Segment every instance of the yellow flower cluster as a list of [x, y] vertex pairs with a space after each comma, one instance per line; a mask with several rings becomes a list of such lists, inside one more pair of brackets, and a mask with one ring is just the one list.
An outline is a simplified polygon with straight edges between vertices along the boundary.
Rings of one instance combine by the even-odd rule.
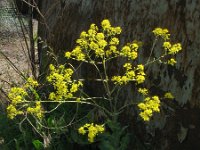
[[139, 87], [138, 92], [145, 96], [146, 95], [148, 95], [148, 89], [144, 88], [140, 88]]
[[39, 85], [37, 81], [30, 77], [26, 80], [25, 87], [25, 88], [29, 88], [30, 87], [34, 88], [38, 86]]
[[[176, 54], [177, 53], [182, 50], [182, 47], [180, 43], [171, 44], [170, 42], [170, 38], [169, 38], [170, 36], [169, 31], [167, 29], [157, 28], [153, 30], [153, 32], [156, 37], [160, 37], [164, 39], [164, 41], [162, 45], [165, 51], [165, 54], [171, 55], [171, 56]], [[176, 62], [175, 58], [170, 58], [167, 62], [167, 64], [174, 66], [176, 63]]]
[[27, 109], [27, 113], [33, 114], [34, 115], [38, 118], [41, 119], [43, 115], [41, 103], [40, 101], [36, 101], [35, 105], [37, 106], [33, 107], [28, 107]]
[[25, 96], [27, 96], [28, 95], [26, 91], [22, 88], [18, 87], [15, 87], [11, 88], [11, 89], [8, 95], [8, 96], [10, 100], [13, 105], [17, 105], [19, 103], [23, 102], [25, 100]]
[[92, 143], [94, 142], [94, 138], [100, 133], [102, 133], [106, 130], [105, 129], [104, 125], [96, 125], [98, 124], [94, 125], [93, 123], [89, 124], [88, 123], [78, 129], [79, 134], [86, 135], [84, 134], [88, 133], [88, 141]]
[[141, 65], [137, 65], [136, 72], [137, 70], [136, 80], [137, 84], [140, 84], [144, 82], [145, 80], [144, 66], [145, 65], [139, 64]]
[[79, 61], [83, 61], [88, 60], [88, 62], [91, 58], [91, 55], [95, 54], [96, 57], [101, 57], [99, 58], [108, 57], [113, 54], [115, 55], [120, 53], [119, 52], [117, 49], [117, 45], [119, 44], [119, 39], [116, 37], [115, 36], [120, 34], [121, 32], [121, 28], [119, 27], [112, 27], [109, 21], [109, 20], [106, 19], [102, 21], [101, 24], [102, 29], [100, 31], [98, 28], [95, 24], [92, 24], [87, 32], [83, 31], [80, 35], [80, 38], [76, 40], [77, 45], [70, 53], [69, 51], [65, 53], [65, 57], [67, 58], [71, 58], [75, 59]]
[[168, 60], [167, 63], [172, 66], [173, 66], [177, 63], [175, 59], [173, 58], [172, 58]]
[[181, 44], [179, 43], [177, 43], [172, 45], [169, 41], [165, 42], [163, 44], [164, 49], [166, 50], [168, 54], [175, 54], [179, 52], [181, 50], [182, 50]]
[[11, 89], [8, 95], [8, 96], [10, 100], [10, 105], [8, 105], [7, 110], [8, 118], [13, 119], [18, 115], [20, 115], [24, 113], [22, 112], [24, 111], [20, 110], [17, 109], [18, 105], [19, 105], [25, 101], [25, 97], [28, 95], [26, 91], [22, 88], [18, 87], [15, 87], [11, 88]]
[[[7, 112], [8, 116], [10, 119], [14, 119], [17, 115], [21, 115], [27, 113], [31, 113], [28, 108], [29, 104], [30, 104], [28, 100], [31, 97], [27, 97], [29, 96], [28, 90], [30, 93], [30, 88], [32, 92], [36, 90], [32, 90], [35, 88], [39, 85], [38, 82], [31, 78], [28, 78], [24, 86], [20, 87], [15, 87], [11, 88], [10, 92], [9, 92], [8, 96], [10, 100], [10, 103], [7, 108]], [[40, 104], [40, 102], [36, 102], [36, 108], [33, 108], [37, 110], [34, 114], [37, 116], [35, 117], [41, 118], [42, 114], [42, 108]], [[33, 103], [35, 103], [34, 100]]]
[[108, 50], [106, 50], [106, 57], [109, 58], [109, 56], [113, 56], [111, 55], [118, 56], [119, 55], [119, 51], [118, 51], [117, 47], [119, 44], [119, 39], [116, 37], [112, 37], [111, 39], [110, 37], [109, 46]]
[[160, 101], [158, 96], [154, 96], [152, 97], [146, 97], [144, 101], [144, 102], [139, 103], [138, 106], [141, 111], [140, 114], [139, 114], [144, 121], [149, 121], [153, 114], [153, 112], [160, 112], [160, 108], [159, 110], [160, 105]]
[[168, 93], [165, 93], [164, 98], [169, 99], [174, 99], [174, 97], [170, 92], [166, 92]]
[[16, 106], [15, 106], [11, 104], [7, 107], [7, 112], [8, 118], [13, 119], [18, 115], [24, 114], [23, 113], [23, 111], [19, 110], [16, 109]]
[[133, 68], [131, 64], [129, 63], [125, 63], [123, 67], [126, 69], [125, 75], [123, 76], [113, 76], [112, 78], [112, 82], [113, 80], [114, 84], [118, 84], [121, 85], [126, 84], [131, 81], [136, 81], [137, 84], [140, 84], [144, 82], [145, 80], [144, 65], [141, 64], [136, 66], [133, 70], [132, 68]]
[[168, 29], [156, 28], [153, 30], [153, 32], [155, 36], [163, 38], [165, 40], [169, 40], [170, 35]]
[[73, 97], [73, 94], [77, 92], [80, 86], [82, 86], [82, 82], [80, 81], [73, 81], [72, 78], [73, 70], [69, 68], [66, 69], [64, 66], [65, 65], [61, 65], [56, 69], [54, 65], [50, 64], [49, 69], [50, 67], [50, 73], [47, 77], [47, 81], [53, 85], [55, 91], [50, 93], [49, 96], [49, 100], [58, 101], [65, 100]]
[[135, 60], [138, 56], [138, 52], [137, 51], [139, 47], [139, 45], [135, 42], [131, 43], [133, 44], [129, 44], [123, 47], [122, 48], [120, 54], [122, 56], [126, 57], [131, 60]]
[[103, 31], [104, 32], [105, 32], [107, 36], [105, 37], [116, 36], [114, 35], [119, 35], [121, 32], [122, 31], [120, 27], [112, 27], [109, 20], [108, 19], [104, 19], [101, 23], [101, 24]]
[[[165, 49], [166, 53], [170, 55], [174, 55], [180, 51], [181, 49], [182, 51], [182, 47], [180, 43], [177, 43], [172, 45], [169, 41], [165, 41], [163, 44], [163, 48]], [[167, 64], [174, 66], [176, 63], [176, 62], [175, 58], [170, 58], [167, 62]]]
[[73, 51], [70, 53], [71, 52], [66, 52], [65, 55], [66, 58], [74, 57], [76, 60], [80, 61], [84, 61], [85, 59], [85, 55], [82, 51], [81, 47], [80, 46], [76, 46], [78, 47], [75, 47]]

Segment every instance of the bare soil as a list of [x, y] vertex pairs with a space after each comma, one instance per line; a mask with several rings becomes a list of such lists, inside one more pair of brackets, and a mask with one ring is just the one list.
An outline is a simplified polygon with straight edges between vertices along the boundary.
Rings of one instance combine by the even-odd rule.
[[[18, 85], [23, 82], [22, 77], [19, 72], [23, 73], [25, 75], [31, 74], [30, 73], [29, 61], [27, 53], [27, 49], [25, 45], [24, 38], [22, 37], [16, 36], [12, 36], [14, 37], [9, 37], [9, 39], [5, 38], [3, 40], [1, 36], [0, 45], [0, 86], [1, 90], [0, 95], [1, 103], [5, 103], [6, 101], [6, 94], [12, 86], [17, 85]], [[17, 69], [14, 68], [16, 67]], [[19, 71], [16, 70], [18, 69]]]
[[[1, 64], [0, 71], [0, 83], [2, 84], [5, 82], [12, 83], [10, 82], [17, 83], [20, 81], [21, 76], [16, 70], [13, 65], [18, 69], [23, 73], [25, 73], [25, 74], [29, 72], [29, 67], [27, 51], [23, 37], [13, 37], [10, 39], [5, 39], [1, 41], [0, 42], [0, 50], [3, 54], [3, 55], [0, 55], [0, 66]], [[12, 62], [13, 63], [10, 63], [9, 60]], [[3, 56], [4, 54], [5, 56]]]
[[[27, 76], [31, 76], [31, 73], [30, 60], [28, 56], [28, 49], [25, 40], [26, 39], [29, 45], [28, 33], [27, 32], [24, 38], [23, 33], [22, 35], [21, 31], [12, 32], [6, 31], [2, 31], [1, 29], [0, 34], [0, 102], [3, 103], [7, 102], [6, 94], [7, 94], [10, 88], [10, 87], [22, 84], [22, 82], [24, 82], [21, 74], [22, 74], [27, 77]], [[38, 22], [34, 21], [34, 34], [36, 34], [37, 30], [37, 23]]]

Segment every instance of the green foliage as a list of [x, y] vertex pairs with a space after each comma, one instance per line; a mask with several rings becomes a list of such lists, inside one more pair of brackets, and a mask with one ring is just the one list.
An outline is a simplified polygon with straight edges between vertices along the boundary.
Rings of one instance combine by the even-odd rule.
[[17, 123], [15, 120], [12, 120], [8, 119], [6, 115], [1, 114], [0, 117], [1, 124], [0, 125], [0, 135], [2, 139], [3, 143], [0, 145], [0, 149], [7, 150], [13, 149], [20, 150], [27, 149], [31, 149], [33, 146], [31, 142], [33, 137], [37, 137], [37, 135], [34, 135], [34, 134], [31, 129], [29, 125], [28, 127], [27, 123], [25, 123], [24, 122], [23, 127], [18, 124]]
[[127, 132], [127, 126], [123, 127], [121, 127], [119, 122], [114, 122], [109, 120], [108, 122], [107, 120], [108, 131], [101, 136], [101, 141], [99, 145], [100, 150], [108, 150], [106, 149], [113, 150], [127, 150], [129, 142], [130, 142], [130, 136]]
[[43, 148], [43, 143], [41, 141], [37, 140], [33, 140], [33, 142], [32, 142], [34, 146], [35, 149], [38, 150], [42, 150]]

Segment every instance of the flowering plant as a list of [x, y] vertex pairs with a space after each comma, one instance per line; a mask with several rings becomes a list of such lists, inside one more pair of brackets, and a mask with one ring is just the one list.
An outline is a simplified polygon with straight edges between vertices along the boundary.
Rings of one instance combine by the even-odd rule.
[[[180, 43], [171, 44], [170, 39], [170, 35], [168, 29], [157, 28], [152, 31], [155, 36], [155, 41], [151, 50], [150, 55], [146, 63], [142, 64], [138, 64], [138, 52], [141, 47], [141, 42], [135, 41], [128, 43], [123, 46], [120, 42], [119, 36], [123, 30], [119, 27], [112, 27], [109, 20], [106, 19], [101, 22], [101, 28], [98, 28], [95, 24], [91, 24], [90, 28], [86, 31], [81, 32], [80, 36], [76, 41], [76, 47], [71, 51], [65, 52], [65, 57], [68, 59], [67, 64], [55, 66], [57, 65], [50, 64], [49, 69], [49, 74], [46, 79], [49, 89], [45, 96], [38, 91], [39, 84], [31, 78], [28, 78], [26, 83], [21, 87], [13, 87], [9, 92], [10, 103], [7, 108], [8, 116], [10, 119], [14, 119], [15, 117], [20, 115], [25, 117], [30, 123], [29, 115], [30, 116], [37, 120], [37, 124], [40, 128], [55, 129], [46, 127], [43, 124], [45, 117], [59, 109], [62, 104], [71, 103], [76, 104], [78, 110], [84, 105], [82, 104], [90, 105], [89, 109], [92, 110], [95, 108], [103, 114], [103, 120], [109, 120], [118, 121], [118, 117], [121, 112], [129, 106], [137, 105], [140, 111], [139, 116], [145, 121], [149, 121], [153, 115], [154, 112], [160, 112], [161, 98], [174, 99], [174, 96], [169, 92], [167, 92], [161, 97], [152, 94], [144, 85], [146, 78], [145, 70], [149, 65], [160, 61], [165, 64], [174, 66], [176, 63], [175, 56], [182, 48]], [[90, 96], [84, 89], [86, 79], [82, 79], [79, 77], [78, 70], [82, 67], [75, 68], [74, 65], [70, 64], [69, 60], [74, 60], [81, 64], [85, 64], [94, 68], [98, 77], [91, 80], [101, 82], [105, 92], [100, 96]], [[105, 132], [106, 124], [101, 124], [87, 123], [82, 126], [79, 125], [78, 132], [84, 136], [87, 132], [88, 140], [90, 143], [94, 142], [97, 135]], [[142, 102], [133, 101], [128, 104], [119, 100], [121, 88], [129, 84], [134, 84], [137, 90], [137, 92], [141, 94], [143, 98]], [[162, 40], [163, 52], [159, 58], [151, 60], [151, 56], [155, 45], [159, 38]], [[109, 68], [112, 64], [112, 62], [118, 62], [122, 63], [122, 71], [114, 74], [109, 72]], [[47, 111], [46, 105], [53, 103], [55, 104], [52, 109]], [[78, 111], [76, 111], [76, 114], [70, 122], [68, 128], [76, 118], [78, 118]], [[99, 121], [97, 120], [89, 118], [90, 121]], [[33, 128], [40, 133], [40, 131], [35, 127]], [[78, 74], [76, 78], [74, 73]], [[93, 113], [94, 111], [89, 112]]]

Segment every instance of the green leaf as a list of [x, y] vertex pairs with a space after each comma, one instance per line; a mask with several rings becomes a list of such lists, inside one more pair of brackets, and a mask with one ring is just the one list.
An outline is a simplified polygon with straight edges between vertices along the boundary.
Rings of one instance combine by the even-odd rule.
[[39, 150], [43, 149], [43, 143], [38, 140], [36, 140], [32, 141], [32, 142], [36, 150]]
[[54, 121], [53, 117], [49, 117], [47, 120], [47, 123], [49, 127], [51, 127], [55, 126], [55, 119]]

